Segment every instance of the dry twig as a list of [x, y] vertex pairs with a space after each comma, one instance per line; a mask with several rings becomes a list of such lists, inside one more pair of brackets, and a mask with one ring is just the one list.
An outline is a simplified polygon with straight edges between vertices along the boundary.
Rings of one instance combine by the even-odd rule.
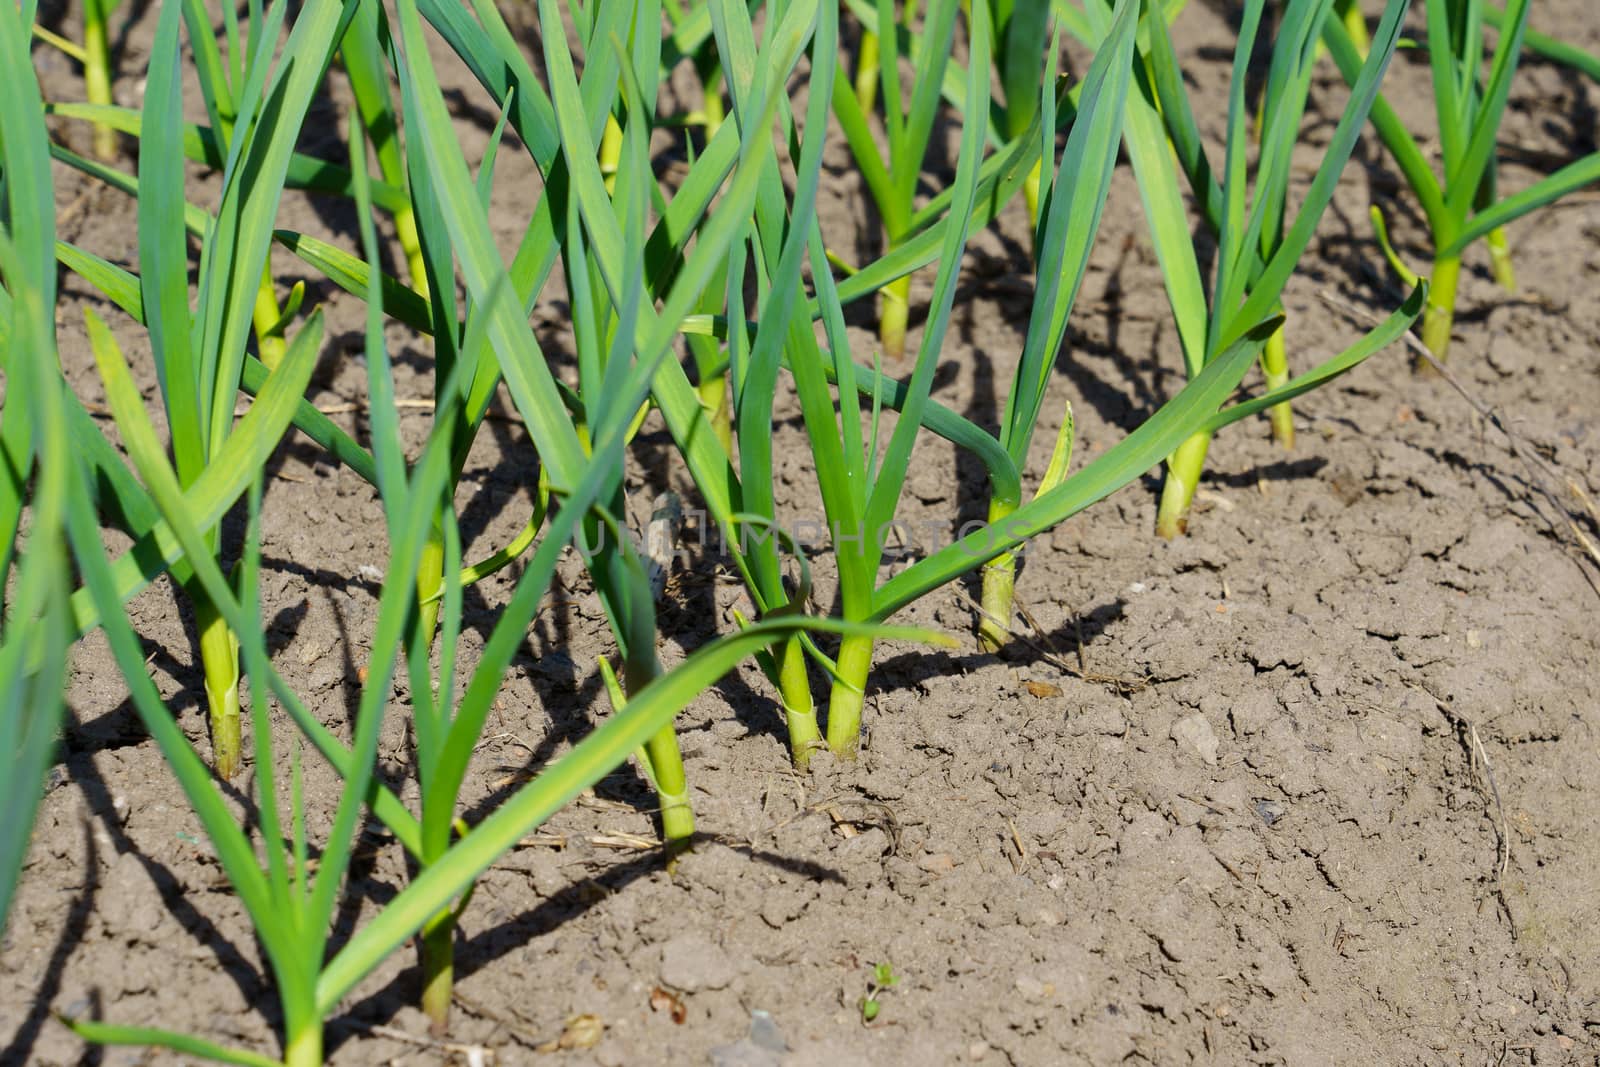
[[1494, 805], [1495, 817], [1492, 821], [1497, 835], [1495, 875], [1495, 893], [1510, 928], [1513, 939], [1517, 938], [1517, 926], [1505, 894], [1504, 877], [1509, 867], [1510, 849], [1509, 826], [1501, 796], [1486, 749], [1475, 723], [1438, 696], [1430, 691], [1428, 693], [1441, 713], [1461, 731], [1468, 751], [1469, 766], [1473, 773], [1474, 783], [1478, 781], [1477, 768], [1481, 764], [1488, 786], [1487, 797]]
[[380, 1037], [464, 1058], [469, 1067], [485, 1067], [496, 1062], [495, 1050], [482, 1046], [456, 1043], [415, 1035], [400, 1029], [378, 1024], [359, 1024], [341, 1019], [341, 1024], [375, 1037]]
[[1064, 657], [1018, 597], [1014, 599], [1014, 607], [1037, 636], [1038, 641], [1014, 629], [988, 612], [976, 601], [959, 589], [952, 592], [982, 619], [993, 621], [1012, 638], [1020, 641], [1038, 653], [1043, 660], [1067, 675], [1108, 688], [1117, 695], [1126, 696], [1148, 688], [1148, 683], [1142, 680], [1091, 672], [1085, 669], [1080, 630], [1076, 665]]

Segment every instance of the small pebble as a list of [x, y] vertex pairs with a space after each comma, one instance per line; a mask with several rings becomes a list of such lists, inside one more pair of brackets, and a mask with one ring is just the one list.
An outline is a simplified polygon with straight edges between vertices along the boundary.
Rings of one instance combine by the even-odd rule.
[[1286, 808], [1278, 802], [1269, 800], [1263, 800], [1255, 803], [1254, 810], [1266, 826], [1271, 827], [1286, 814]]
[[1170, 735], [1180, 748], [1186, 750], [1213, 767], [1218, 763], [1219, 739], [1203, 713], [1196, 712], [1179, 720], [1171, 727]]
[[759, 1047], [778, 1053], [787, 1053], [789, 1049], [786, 1040], [772, 1015], [765, 1010], [752, 1010], [749, 1040]]
[[710, 1052], [711, 1067], [780, 1067], [789, 1049], [787, 1042], [770, 1013], [762, 1010], [752, 1010], [749, 1035], [735, 1042], [712, 1048]]

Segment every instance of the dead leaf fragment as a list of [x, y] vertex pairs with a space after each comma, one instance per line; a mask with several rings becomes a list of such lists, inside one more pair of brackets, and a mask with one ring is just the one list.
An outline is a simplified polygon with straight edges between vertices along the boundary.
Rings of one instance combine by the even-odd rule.
[[680, 997], [661, 987], [657, 986], [652, 989], [650, 996], [650, 1005], [652, 1012], [667, 1012], [674, 1024], [681, 1025], [685, 1023], [687, 1014], [685, 1005]]
[[592, 1048], [598, 1044], [603, 1036], [605, 1025], [603, 1021], [597, 1014], [582, 1014], [568, 1018], [560, 1038], [537, 1047], [536, 1052], [549, 1053], [559, 1051], [582, 1050]]

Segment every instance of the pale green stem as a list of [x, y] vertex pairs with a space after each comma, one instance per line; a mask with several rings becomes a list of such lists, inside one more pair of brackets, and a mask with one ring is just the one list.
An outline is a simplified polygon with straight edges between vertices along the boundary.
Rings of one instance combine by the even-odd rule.
[[[398, 117], [393, 112], [385, 82], [387, 75], [376, 47], [377, 35], [355, 27], [341, 42], [341, 50], [360, 114], [376, 153], [383, 180], [401, 189], [406, 189], [407, 179], [395, 125]], [[392, 213], [397, 238], [407, 262], [412, 288], [426, 300], [430, 294], [416, 217], [410, 199], [406, 197]], [[370, 13], [363, 11], [357, 18], [368, 17]]]
[[[1261, 361], [1268, 392], [1277, 389], [1288, 383], [1290, 377], [1288, 368], [1284, 330], [1281, 325], [1268, 339], [1262, 351]], [[1268, 414], [1274, 438], [1284, 449], [1293, 449], [1295, 435], [1292, 410], [1289, 402], [1285, 401], [1268, 408]]]
[[194, 609], [212, 739], [214, 768], [223, 780], [232, 779], [238, 771], [242, 761], [242, 737], [239, 690], [239, 645], [223, 618], [206, 595], [196, 586], [191, 592]]
[[1168, 471], [1164, 482], [1157, 520], [1157, 535], [1170, 540], [1186, 532], [1189, 514], [1211, 439], [1210, 433], [1198, 433], [1185, 440], [1168, 460]]
[[855, 92], [863, 115], [870, 114], [874, 110], [880, 72], [880, 47], [879, 38], [875, 33], [864, 31], [861, 36], [857, 71], [855, 81]]
[[[104, 0], [86, 0], [84, 16], [85, 92], [87, 101], [91, 104], [108, 106], [112, 104], [111, 69]], [[117, 144], [117, 134], [109, 125], [97, 122], [93, 127], [93, 150], [98, 159], [109, 160], [115, 156]]]
[[881, 289], [880, 340], [886, 359], [897, 361], [904, 357], [909, 314], [909, 299], [912, 277], [908, 274], [890, 282]]
[[282, 312], [276, 297], [271, 276], [269, 259], [256, 295], [252, 316], [262, 363], [270, 370], [276, 370], [288, 347], [279, 326], [282, 320]]
[[608, 115], [598, 152], [598, 161], [607, 192], [613, 194], [623, 141], [622, 131], [614, 116]]
[[425, 641], [424, 648], [431, 648], [442, 604], [443, 572], [445, 549], [442, 527], [436, 521], [422, 550], [417, 569], [417, 590], [419, 601], [419, 625]]
[[1423, 343], [1442, 363], [1447, 357], [1451, 336], [1460, 268], [1459, 256], [1441, 255], [1435, 259], [1431, 276], [1427, 304], [1424, 312], [1422, 332]]
[[1039, 200], [1042, 170], [1042, 160], [1036, 160], [1033, 166], [1025, 180], [1023, 189], [1030, 227], [1030, 232], [1036, 235], [1038, 231]]
[[1359, 55], [1364, 61], [1370, 51], [1370, 35], [1365, 17], [1360, 7], [1360, 0], [1340, 0], [1339, 6], [1341, 17], [1347, 32]]
[[320, 1020], [313, 1019], [310, 1023], [289, 1035], [284, 1057], [285, 1067], [321, 1067], [323, 1060], [323, 1036]]
[[703, 84], [704, 95], [703, 112], [705, 123], [705, 134], [708, 143], [716, 134], [725, 118], [725, 108], [720, 89], [722, 79], [720, 74], [715, 74]]
[[[983, 568], [979, 628], [979, 645], [987, 651], [998, 651], [1012, 636], [1010, 626], [1014, 594], [1016, 567], [1016, 556], [1008, 552], [997, 557]], [[1050, 492], [1064, 481], [1070, 468], [1075, 438], [1075, 421], [1070, 403], [1065, 408], [1050, 461], [1036, 494], [1036, 498]], [[1018, 506], [1016, 501], [990, 498], [988, 526], [1000, 530]]]
[[730, 405], [727, 396], [727, 377], [725, 373], [714, 375], [699, 383], [696, 388], [702, 408], [710, 425], [725, 453], [731, 456], [733, 452], [733, 438]]
[[838, 676], [832, 686], [827, 724], [827, 739], [829, 747], [837, 757], [855, 759], [859, 746], [861, 717], [873, 650], [872, 638], [848, 634], [842, 638], [837, 663]]
[[1492, 271], [1497, 283], [1508, 292], [1515, 292], [1517, 288], [1515, 271], [1506, 234], [1503, 227], [1497, 227], [1489, 232], [1485, 238], [1490, 254]]
[[394, 211], [393, 217], [398, 241], [407, 260], [412, 289], [425, 299], [429, 299], [429, 289], [424, 258], [414, 210], [408, 200]]
[[[1011, 553], [1003, 553], [982, 569], [981, 615], [978, 628], [979, 647], [991, 652], [997, 651], [1010, 640], [1010, 622], [1014, 597], [1015, 559]], [[1016, 509], [1014, 504], [992, 498], [989, 508], [989, 524], [992, 528], [1004, 521]]]
[[[674, 726], [670, 722], [645, 743], [645, 751], [657, 791], [664, 840], [669, 850], [686, 845], [695, 832], [695, 821], [687, 790], [686, 775]], [[661, 673], [653, 649], [632, 654], [626, 666], [626, 684], [629, 694], [636, 693]]]
[[[1335, 6], [1335, 14], [1340, 18], [1351, 41], [1362, 60], [1366, 59], [1370, 49], [1370, 35], [1367, 23], [1359, 5], [1359, 0], [1338, 0]], [[1317, 47], [1317, 58], [1324, 58], [1327, 54], [1326, 46], [1319, 40]]]
[[446, 907], [431, 918], [420, 933], [423, 984], [421, 998], [421, 1008], [430, 1020], [430, 1028], [436, 1036], [446, 1033], [453, 992], [453, 945], [456, 921], [456, 914], [453, 907]]
[[[888, 283], [880, 291], [880, 342], [886, 359], [898, 361], [903, 358], [909, 313], [910, 279], [909, 275]], [[874, 109], [881, 70], [881, 47], [878, 35], [869, 31], [862, 31], [855, 82], [855, 92], [862, 114], [869, 116]], [[898, 243], [894, 220], [887, 220], [889, 233], [888, 251], [892, 252]], [[889, 205], [879, 204], [880, 211], [889, 211]], [[907, 14], [909, 19], [912, 5], [908, 5]]]
[[772, 654], [777, 665], [780, 694], [784, 704], [793, 763], [800, 769], [806, 768], [813, 751], [821, 745], [822, 739], [808, 677], [803, 646], [798, 637], [790, 637], [779, 644]]
[[645, 744], [655, 774], [663, 837], [669, 849], [687, 843], [695, 831], [695, 820], [686, 785], [686, 776], [674, 727], [668, 726], [663, 728]]

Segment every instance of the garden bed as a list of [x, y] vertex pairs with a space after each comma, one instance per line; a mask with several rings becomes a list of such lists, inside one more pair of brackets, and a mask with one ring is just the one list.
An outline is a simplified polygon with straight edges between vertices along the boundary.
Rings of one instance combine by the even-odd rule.
[[[333, 1064], [465, 1062], [478, 1045], [507, 1063], [761, 1063], [1594, 1062], [1600, 1042], [1600, 741], [1595, 734], [1596, 592], [1525, 466], [1458, 392], [1395, 346], [1297, 405], [1301, 444], [1285, 454], [1254, 420], [1217, 440], [1187, 538], [1155, 539], [1156, 473], [1030, 545], [1018, 582], [1022, 638], [996, 656], [974, 642], [976, 583], [948, 587], [903, 614], [961, 638], [950, 652], [890, 643], [880, 649], [858, 763], [817, 756], [810, 774], [791, 768], [772, 687], [747, 663], [678, 720], [702, 839], [668, 871], [655, 844], [653, 791], [624, 767], [493, 865], [462, 921], [453, 1023], [438, 1039], [415, 1008], [416, 954], [386, 960], [327, 1027]], [[64, 761], [53, 771], [0, 960], [0, 1060], [44, 1064], [81, 1062], [85, 1047], [50, 1011], [194, 1029], [226, 1044], [273, 1048], [274, 998], [246, 917], [97, 635], [74, 652]], [[1582, 193], [1510, 228], [1521, 289], [1507, 297], [1470, 256], [1450, 367], [1464, 389], [1590, 492], [1600, 492], [1600, 197]], [[385, 525], [369, 486], [293, 438], [277, 455], [268, 481], [262, 593], [272, 651], [285, 675], [330, 727], [349, 722], [362, 642], [373, 627]], [[1177, 347], [1131, 175], [1121, 167], [1045, 412], [1073, 403], [1080, 456], [1104, 450], [1181, 386]], [[462, 797], [469, 819], [583, 733], [607, 705], [595, 661], [613, 649], [599, 601], [574, 557], [507, 679]], [[1291, 358], [1303, 367], [1334, 353], [1398, 303], [1365, 217], [1368, 202], [1385, 204], [1402, 252], [1418, 229], [1395, 198], [1398, 181], [1369, 135], [1288, 294]], [[973, 242], [934, 397], [983, 426], [992, 425], [1027, 320], [1026, 223], [1017, 206]], [[1595, 145], [1600, 86], [1528, 60], [1502, 133], [1508, 189]], [[471, 559], [509, 541], [532, 506], [531, 452], [507, 402], [473, 451], [459, 497]], [[663, 594], [662, 655], [668, 666], [734, 623], [747, 598], [714, 552], [695, 550]], [[165, 580], [130, 605], [162, 692], [198, 744], [206, 732], [188, 627]], [[312, 399], [362, 435], [361, 303], [323, 285], [312, 288], [331, 324]], [[908, 520], [982, 519], [983, 478], [942, 441], [922, 442], [910, 483]], [[111, 258], [134, 256], [134, 203], [58, 166], [60, 225]], [[1223, 112], [1233, 31], [1211, 4], [1185, 12], [1178, 43], [1213, 116]], [[358, 848], [344, 935], [407, 882], [403, 853], [374, 823]], [[779, 506], [798, 523], [820, 512], [793, 399], [778, 403]], [[694, 492], [659, 422], [636, 446], [630, 497], [643, 518], [658, 491]], [[70, 383], [86, 401], [101, 400], [79, 308], [105, 302], [70, 276], [57, 320]], [[291, 194], [281, 224], [348, 243], [350, 209]], [[1384, 91], [1427, 129], [1426, 56], [1400, 52]], [[859, 180], [839, 155], [825, 171], [824, 229], [862, 219]], [[1600, 47], [1589, 0], [1547, 0], [1533, 16], [1587, 49]], [[470, 590], [461, 653], [470, 663], [516, 570]], [[465, 71], [445, 66], [463, 142], [483, 141], [495, 117], [472, 104]], [[130, 105], [156, 20], [153, 10], [131, 26], [116, 88]], [[379, 748], [383, 773], [404, 783], [407, 727], [393, 714]], [[77, 93], [67, 61], [38, 52], [46, 98]], [[395, 349], [399, 396], [425, 396], [426, 362]], [[868, 1026], [859, 1007], [879, 962], [899, 976]], [[330, 809], [337, 782], [307, 757], [310, 809]], [[558, 345], [568, 326], [548, 300], [540, 338]], [[506, 152], [496, 185], [512, 189], [527, 160]], [[498, 217], [513, 241], [527, 212], [514, 204]], [[819, 561], [816, 600], [829, 609], [833, 575]], [[1042, 471], [1057, 415], [1047, 414], [1035, 460]], [[338, 99], [307, 130], [342, 127]], [[111, 1048], [101, 1063], [143, 1062], [140, 1052]]]

